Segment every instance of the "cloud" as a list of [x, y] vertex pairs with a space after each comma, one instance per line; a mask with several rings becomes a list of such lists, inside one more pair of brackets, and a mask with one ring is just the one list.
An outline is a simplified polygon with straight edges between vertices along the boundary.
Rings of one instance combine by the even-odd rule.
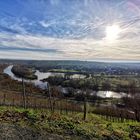
[[[139, 37], [129, 40], [125, 39], [116, 41], [115, 43], [111, 43], [104, 41], [106, 40], [83, 39], [77, 40], [79, 39], [62, 39], [56, 38], [46, 37], [39, 35], [16, 35], [11, 37], [9, 34], [2, 34], [4, 33], [0, 34], [0, 46], [5, 46], [0, 48], [1, 52], [5, 51], [3, 49], [7, 50], [16, 57], [19, 55], [19, 52], [22, 53], [22, 58], [31, 59], [32, 55], [32, 59], [36, 59], [40, 56], [41, 59], [48, 59], [52, 58], [50, 57], [51, 55], [53, 59], [58, 59], [60, 56], [60, 59], [77, 59], [92, 60], [100, 58], [116, 59], [120, 59], [127, 60], [128, 58], [132, 60], [139, 60], [140, 56], [140, 50], [139, 46], [135, 41], [135, 40], [140, 41]], [[40, 55], [37, 58], [36, 55]], [[28, 52], [29, 53], [24, 53], [24, 52]], [[32, 53], [29, 56], [28, 54]]]
[[[119, 0], [117, 2], [113, 0], [106, 1], [102, 0], [83, 0], [82, 2], [79, 0], [72, 1], [52, 0], [44, 1], [46, 0], [33, 0], [21, 2], [20, 0], [17, 0], [18, 5], [14, 4], [17, 9], [12, 9], [11, 5], [3, 8], [0, 12], [0, 57], [29, 59], [71, 59], [86, 60], [103, 59], [136, 60], [140, 60], [140, 24], [139, 5], [132, 2], [123, 1]], [[105, 40], [106, 35], [105, 31], [107, 26], [117, 24], [121, 29], [121, 33], [118, 39], [112, 42]], [[11, 14], [2, 12], [6, 10], [9, 11], [9, 6]]]
[[0, 58], [9, 59], [20, 59], [29, 60], [27, 59], [36, 60], [46, 60], [46, 56], [48, 61], [49, 58], [49, 60], [62, 59], [64, 58], [62, 57], [61, 59], [61, 55], [57, 55], [47, 54], [43, 52], [38, 53], [40, 52], [23, 51], [11, 50], [13, 51], [9, 50], [11, 51], [5, 51], [1, 50], [0, 53]]
[[0, 47], [0, 50], [11, 51], [21, 51], [26, 52], [24, 51], [29, 52], [36, 52], [40, 53], [40, 52], [53, 53], [51, 54], [56, 53], [61, 53], [61, 52], [55, 49], [39, 49], [35, 48], [37, 49], [33, 48], [22, 48], [16, 47], [12, 47], [2, 46], [4, 47]]

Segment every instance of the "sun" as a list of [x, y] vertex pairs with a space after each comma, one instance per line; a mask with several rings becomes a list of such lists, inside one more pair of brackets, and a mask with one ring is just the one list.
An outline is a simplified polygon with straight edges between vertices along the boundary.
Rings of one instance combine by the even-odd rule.
[[117, 40], [121, 31], [121, 27], [120, 29], [119, 25], [114, 25], [116, 24], [109, 26], [106, 27], [106, 38], [105, 36], [106, 40], [110, 41], [114, 41]]

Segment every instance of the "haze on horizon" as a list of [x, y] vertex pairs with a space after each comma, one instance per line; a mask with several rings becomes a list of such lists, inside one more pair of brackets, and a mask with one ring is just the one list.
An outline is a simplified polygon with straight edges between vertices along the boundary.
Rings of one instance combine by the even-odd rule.
[[28, 59], [51, 60], [99, 60], [136, 61], [140, 61], [140, 0], [23, 0], [1, 0], [0, 3], [0, 58], [9, 59]]

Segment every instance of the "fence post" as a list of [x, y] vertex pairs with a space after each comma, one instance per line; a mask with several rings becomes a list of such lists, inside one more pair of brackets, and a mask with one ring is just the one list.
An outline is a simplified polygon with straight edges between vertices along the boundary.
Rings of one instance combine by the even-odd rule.
[[5, 105], [6, 99], [6, 94], [4, 93], [3, 101], [3, 105]]
[[87, 112], [87, 99], [88, 98], [84, 97], [84, 120], [86, 120]]
[[52, 99], [51, 95], [50, 86], [48, 82], [47, 84], [48, 88], [47, 86], [49, 95], [49, 99], [50, 109], [52, 113], [53, 111], [53, 107], [51, 99]]
[[68, 110], [67, 101], [67, 96], [66, 98], [66, 116], [68, 114]]
[[15, 106], [15, 99], [13, 97], [13, 106]]
[[22, 78], [22, 83], [23, 95], [23, 106], [26, 110], [26, 98], [25, 85], [23, 77]]

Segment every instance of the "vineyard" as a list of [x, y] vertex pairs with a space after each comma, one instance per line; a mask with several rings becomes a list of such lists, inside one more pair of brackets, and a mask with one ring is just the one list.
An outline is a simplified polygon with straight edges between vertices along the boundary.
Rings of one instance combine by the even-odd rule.
[[[0, 111], [0, 118], [4, 124], [8, 122], [16, 122], [20, 130], [26, 124], [31, 130], [30, 126], [35, 127], [35, 131], [41, 130], [41, 132], [45, 130], [45, 135], [51, 133], [55, 135], [49, 137], [57, 137], [61, 139], [58, 135], [62, 135], [71, 139], [75, 138], [78, 139], [109, 139], [107, 138], [116, 139], [140, 139], [140, 129], [139, 125], [140, 119], [140, 100], [135, 98], [125, 98], [121, 99], [127, 107], [120, 104], [117, 108], [113, 102], [118, 102], [118, 100], [108, 99], [106, 100], [96, 99], [98, 100], [89, 100], [88, 90], [80, 96], [79, 100], [62, 95], [56, 86], [50, 86], [45, 90], [41, 90], [30, 83], [19, 82], [11, 79], [8, 75], [6, 75], [1, 72], [0, 77], [0, 88], [1, 86], [0, 95]], [[109, 105], [103, 106], [102, 103], [103, 102], [113, 103], [112, 105], [108, 106]], [[18, 130], [12, 127], [13, 132]], [[5, 69], [4, 65], [1, 69]], [[39, 135], [44, 135], [43, 133]]]

